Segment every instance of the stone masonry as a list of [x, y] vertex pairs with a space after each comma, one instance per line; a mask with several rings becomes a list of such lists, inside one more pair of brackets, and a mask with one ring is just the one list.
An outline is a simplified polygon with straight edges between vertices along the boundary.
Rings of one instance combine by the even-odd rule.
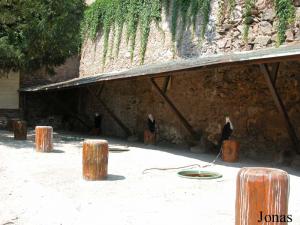
[[[175, 44], [175, 55], [174, 51], [170, 28], [171, 24], [171, 15], [167, 16], [166, 12], [162, 12], [162, 20], [158, 27], [154, 24], [152, 24], [145, 61], [145, 64], [152, 64], [159, 63], [181, 58], [193, 58], [211, 54], [226, 53], [272, 47], [276, 46], [277, 25], [278, 21], [273, 3], [269, 0], [257, 0], [252, 11], [252, 21], [249, 31], [248, 42], [246, 43], [243, 38], [243, 32], [244, 26], [243, 22], [244, 4], [244, 0], [237, 0], [235, 8], [231, 14], [222, 12], [224, 16], [223, 20], [219, 18], [219, 5], [223, 0], [211, 0], [211, 11], [210, 18], [204, 40], [200, 41], [200, 32], [202, 20], [201, 14], [198, 18], [196, 30], [194, 34], [192, 28], [185, 30], [183, 38], [182, 45], [179, 46], [177, 41]], [[103, 36], [100, 32], [95, 41], [86, 40], [83, 46], [82, 50], [80, 66], [80, 76], [88, 76], [105, 72], [115, 71], [140, 66], [139, 50], [140, 37], [138, 33], [136, 42], [137, 44], [133, 61], [131, 63], [130, 56], [129, 47], [126, 43], [126, 37], [122, 39], [119, 56], [115, 58], [114, 49], [109, 52], [105, 67], [102, 66]], [[286, 44], [295, 43], [300, 41], [300, 6], [295, 1], [296, 11], [296, 16], [294, 24], [287, 29], [286, 36]], [[180, 30], [180, 22], [177, 29]], [[124, 31], [123, 37], [127, 36]], [[112, 41], [112, 33], [110, 38]]]
[[[234, 137], [242, 143], [242, 153], [250, 157], [270, 158], [274, 152], [289, 149], [291, 144], [283, 122], [275, 106], [265, 80], [257, 65], [244, 67], [231, 67], [205, 71], [181, 72], [173, 74], [170, 89], [166, 93], [194, 128], [210, 141], [216, 144], [219, 138], [226, 114], [230, 116], [234, 125]], [[158, 122], [159, 128], [159, 142], [171, 142], [177, 144], [190, 143], [190, 135], [169, 107], [154, 90], [147, 78], [139, 78], [133, 80], [121, 81], [113, 81], [106, 83], [103, 93], [102, 98], [115, 114], [142, 140], [147, 114], [152, 113]], [[300, 139], [300, 77], [298, 72], [300, 68], [300, 62], [290, 62], [281, 64], [277, 83], [277, 87], [299, 137]], [[125, 137], [124, 133], [120, 128], [103, 109], [100, 104], [94, 102], [85, 94], [82, 100], [86, 101], [85, 113], [92, 115], [96, 112], [100, 112], [103, 116], [103, 132], [107, 135]]]

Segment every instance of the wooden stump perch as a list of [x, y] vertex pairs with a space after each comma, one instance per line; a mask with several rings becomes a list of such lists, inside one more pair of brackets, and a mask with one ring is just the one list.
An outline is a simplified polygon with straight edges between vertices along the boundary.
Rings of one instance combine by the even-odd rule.
[[233, 140], [226, 140], [223, 142], [222, 149], [222, 157], [223, 161], [228, 162], [237, 162], [239, 158], [239, 153], [240, 145], [237, 141]]
[[107, 177], [108, 157], [108, 145], [107, 141], [103, 140], [85, 140], [83, 144], [83, 153], [82, 157], [83, 171], [83, 178], [87, 180], [103, 180]]
[[15, 124], [18, 120], [19, 121], [21, 120], [17, 118], [11, 118], [13, 119], [9, 119], [7, 125], [7, 127], [8, 131], [12, 131], [13, 133]]
[[[264, 168], [243, 168], [238, 172], [237, 182], [236, 205], [236, 216], [235, 225], [259, 225], [264, 224], [277, 225], [287, 225], [288, 217], [287, 219], [288, 209], [289, 185], [289, 177], [286, 172], [278, 169]], [[258, 221], [262, 220], [262, 222]]]
[[35, 129], [35, 135], [36, 151], [39, 152], [51, 152], [53, 149], [53, 128], [50, 126], [37, 126]]
[[14, 121], [13, 125], [14, 137], [15, 140], [26, 140], [27, 138], [27, 125], [26, 121], [25, 121], [17, 120], [19, 121]]
[[149, 131], [150, 130], [145, 130], [144, 133], [144, 144], [150, 144], [154, 145], [156, 142], [156, 134]]

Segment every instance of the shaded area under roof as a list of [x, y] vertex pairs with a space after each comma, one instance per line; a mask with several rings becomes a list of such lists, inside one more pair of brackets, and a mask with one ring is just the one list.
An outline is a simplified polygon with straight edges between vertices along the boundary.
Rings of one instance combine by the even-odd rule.
[[89, 76], [77, 78], [62, 82], [39, 86], [23, 88], [18, 91], [22, 92], [31, 92], [44, 91], [69, 88], [73, 88], [98, 82], [111, 80], [126, 79], [144, 76], [157, 76], [165, 73], [204, 68], [212, 68], [218, 66], [227, 66], [257, 64], [277, 62], [285, 60], [295, 60], [300, 59], [300, 43], [287, 46], [282, 46], [278, 48], [270, 48], [258, 50], [247, 51], [224, 54], [209, 55], [191, 59], [182, 59], [169, 62], [140, 66], [135, 68], [114, 72], [105, 73]]

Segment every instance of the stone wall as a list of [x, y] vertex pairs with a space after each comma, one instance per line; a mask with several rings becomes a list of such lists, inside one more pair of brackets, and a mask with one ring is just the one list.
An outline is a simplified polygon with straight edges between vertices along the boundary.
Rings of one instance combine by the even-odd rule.
[[49, 74], [44, 68], [30, 73], [21, 73], [21, 77], [20, 84], [21, 87], [27, 87], [41, 85], [59, 82], [75, 78], [79, 76], [79, 71], [80, 57], [78, 56], [74, 56], [66, 60], [66, 62], [62, 65], [54, 68], [54, 74]]
[[[291, 144], [283, 122], [274, 104], [265, 80], [258, 67], [259, 66], [231, 67], [206, 71], [180, 72], [173, 74], [170, 87], [167, 94], [197, 132], [200, 131], [209, 140], [216, 143], [220, 134], [226, 114], [230, 115], [235, 128], [234, 135], [242, 144], [242, 152], [249, 157], [269, 158], [271, 154], [266, 154], [267, 150], [272, 152], [290, 148]], [[154, 90], [149, 81], [145, 77], [132, 80], [125, 80], [106, 82], [102, 98], [115, 114], [142, 140], [147, 114], [152, 112], [159, 125], [159, 142], [170, 142], [178, 144], [189, 143], [190, 135], [169, 107]], [[291, 62], [281, 64], [277, 83], [277, 87], [299, 137], [300, 139], [300, 76], [298, 72], [300, 68], [300, 62]], [[81, 101], [85, 101], [85, 108], [79, 107], [92, 117], [93, 113], [100, 112], [103, 116], [103, 134], [124, 137], [124, 132], [120, 128], [103, 109], [100, 104], [94, 102], [91, 97], [86, 94], [81, 96]]]
[[[269, 47], [274, 47], [276, 43], [277, 25], [278, 21], [274, 7], [270, 0], [257, 0], [255, 6], [252, 12], [253, 19], [250, 27], [248, 44], [244, 42], [243, 35], [243, 24], [244, 0], [236, 0], [237, 4], [231, 15], [224, 13], [224, 19], [220, 22], [218, 21], [219, 5], [223, 0], [211, 0], [211, 6], [212, 8], [209, 22], [204, 40], [200, 43], [200, 33], [201, 25], [198, 26], [194, 34], [191, 28], [185, 31], [181, 47], [175, 42], [175, 55], [172, 55], [174, 51], [170, 28], [171, 24], [171, 12], [168, 17], [163, 11], [162, 20], [158, 29], [156, 25], [152, 24], [145, 61], [145, 64], [154, 64], [169, 61], [180, 58], [192, 58], [204, 55], [242, 51], [250, 50]], [[130, 57], [129, 47], [126, 43], [126, 38], [122, 38], [119, 57], [114, 57], [114, 52], [109, 53], [105, 67], [102, 66], [103, 37], [101, 32], [94, 42], [87, 39], [83, 45], [81, 57], [80, 70], [80, 76], [87, 76], [110, 71], [115, 71], [140, 66], [139, 53], [140, 36], [138, 35], [136, 41], [137, 45], [132, 63]], [[286, 44], [294, 43], [300, 40], [300, 10], [299, 5], [296, 0], [295, 5], [297, 10], [296, 13], [295, 23], [286, 31]], [[202, 24], [202, 19], [199, 14], [197, 24]], [[177, 29], [180, 30], [180, 22]]]
[[89, 118], [84, 118], [84, 115], [80, 115], [78, 112], [79, 101], [80, 97], [79, 98], [80, 93], [78, 89], [71, 89], [69, 90], [63, 90], [54, 92], [50, 92], [32, 93], [26, 94], [26, 109], [24, 113], [24, 118], [28, 121], [28, 125], [32, 127], [38, 126], [52, 126], [55, 130], [84, 131], [90, 130], [77, 120], [79, 118], [83, 120], [89, 126], [91, 126]]

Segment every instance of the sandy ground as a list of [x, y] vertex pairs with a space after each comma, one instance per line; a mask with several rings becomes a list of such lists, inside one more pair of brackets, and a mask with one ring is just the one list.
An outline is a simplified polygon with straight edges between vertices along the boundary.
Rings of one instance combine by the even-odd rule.
[[[55, 134], [55, 153], [34, 153], [34, 133], [30, 132], [28, 141], [14, 141], [11, 134], [0, 130], [0, 225], [16, 224], [29, 225], [91, 225], [95, 224], [108, 225], [160, 225], [164, 224], [181, 225], [193, 225], [197, 224], [208, 225], [233, 225], [235, 213], [235, 182], [237, 173], [241, 167], [250, 166], [271, 166], [263, 163], [247, 161], [235, 164], [228, 164], [218, 161], [216, 165], [206, 170], [219, 172], [224, 175], [222, 179], [208, 181], [179, 178], [175, 171], [153, 171], [146, 174], [142, 173], [144, 169], [152, 167], [172, 167], [198, 163], [204, 165], [213, 159], [214, 155], [195, 154], [183, 149], [173, 149], [154, 146], [150, 147], [142, 144], [130, 144], [129, 152], [115, 153], [111, 152], [109, 156], [109, 176], [107, 181], [87, 182], [82, 179], [82, 154], [81, 150], [82, 142], [80, 138], [76, 140], [60, 134]], [[300, 225], [300, 171], [296, 171], [289, 168], [282, 168], [290, 172], [291, 190], [290, 195], [289, 212], [293, 217], [292, 225]], [[127, 145], [129, 144], [115, 139], [108, 139], [110, 144], [119, 145]]]

